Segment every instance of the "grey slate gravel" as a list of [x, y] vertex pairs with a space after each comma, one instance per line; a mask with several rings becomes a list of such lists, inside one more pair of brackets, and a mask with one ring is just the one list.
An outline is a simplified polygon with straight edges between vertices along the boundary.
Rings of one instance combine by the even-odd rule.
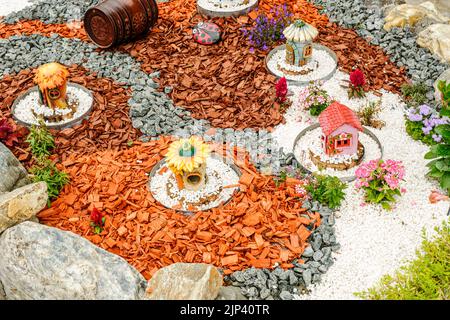
[[95, 5], [101, 1], [99, 0], [39, 0], [40, 1], [32, 0], [33, 4], [19, 11], [11, 13], [4, 18], [4, 22], [11, 24], [19, 21], [20, 20], [31, 20], [38, 19], [46, 23], [63, 23], [72, 20], [82, 20], [84, 14], [88, 8]]

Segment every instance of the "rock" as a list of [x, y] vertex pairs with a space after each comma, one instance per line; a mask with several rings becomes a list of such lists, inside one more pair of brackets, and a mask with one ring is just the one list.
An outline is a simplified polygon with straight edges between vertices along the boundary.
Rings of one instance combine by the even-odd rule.
[[1, 143], [0, 144], [0, 194], [11, 191], [15, 189], [23, 186], [31, 182], [28, 177], [28, 174], [26, 170], [6, 146]]
[[283, 300], [292, 300], [293, 298], [292, 294], [287, 291], [282, 291], [280, 294], [280, 299]]
[[45, 182], [37, 182], [14, 190], [14, 191], [0, 195], [0, 235], [4, 230], [21, 222], [35, 218], [36, 220], [36, 214], [46, 206], [48, 198], [47, 190], [47, 186]]
[[244, 295], [243, 296], [239, 287], [229, 286], [225, 286], [227, 287], [221, 287], [219, 291], [219, 293], [216, 299], [217, 300], [247, 300], [247, 299]]
[[442, 96], [441, 92], [437, 89], [438, 82], [442, 80], [447, 82], [447, 84], [450, 83], [450, 68], [449, 68], [440, 75], [436, 80], [433, 85], [434, 89], [434, 96], [436, 100], [437, 101], [441, 103], [442, 101]]
[[150, 280], [147, 287], [147, 298], [153, 300], [214, 300], [218, 296], [222, 283], [222, 278], [217, 269], [211, 265], [200, 263], [176, 263], [160, 269], [159, 269]]
[[435, 7], [433, 3], [429, 2], [425, 2], [419, 5], [404, 4], [400, 5], [394, 7], [390, 10], [385, 18], [384, 30], [389, 31], [394, 27], [398, 27], [403, 28], [406, 26], [414, 26], [418, 22], [425, 18], [437, 22], [441, 23], [445, 23], [450, 22], [448, 18], [439, 14]]
[[422, 47], [429, 49], [430, 51], [441, 59], [441, 62], [446, 62], [450, 63], [450, 25], [448, 24], [437, 23], [429, 26], [424, 30], [420, 32], [417, 38], [417, 44]]
[[6, 296], [4, 291], [2, 283], [0, 281], [0, 300], [6, 300]]
[[91, 300], [115, 300], [124, 299], [129, 300], [140, 299], [144, 296], [146, 282], [142, 275], [122, 258], [106, 251], [94, 245], [84, 238], [69, 232], [27, 221], [6, 230], [0, 237], [0, 281], [3, 285], [7, 299], [24, 299]]
[[312, 278], [312, 274], [311, 270], [308, 269], [306, 270], [302, 273], [302, 277], [304, 282], [306, 286], [309, 286], [311, 283]]

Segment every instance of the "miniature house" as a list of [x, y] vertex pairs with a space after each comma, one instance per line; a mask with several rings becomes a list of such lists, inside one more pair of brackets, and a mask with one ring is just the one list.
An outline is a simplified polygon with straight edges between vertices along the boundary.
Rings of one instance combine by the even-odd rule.
[[313, 49], [312, 45], [312, 41], [316, 38], [318, 34], [318, 30], [311, 25], [306, 23], [301, 20], [297, 20], [285, 29], [283, 33], [286, 38], [286, 64], [293, 65], [299, 67], [305, 65], [311, 58]]
[[357, 115], [348, 107], [337, 102], [334, 102], [324, 110], [319, 116], [319, 123], [322, 130], [322, 144], [324, 151], [327, 155], [343, 154], [350, 155], [357, 153], [358, 147], [358, 137], [359, 131], [363, 131], [363, 128]]
[[68, 108], [67, 99], [67, 81], [69, 73], [65, 67], [58, 63], [50, 63], [40, 66], [36, 71], [34, 81], [38, 85], [40, 100], [41, 103], [52, 109], [57, 109], [55, 108], [63, 109]]

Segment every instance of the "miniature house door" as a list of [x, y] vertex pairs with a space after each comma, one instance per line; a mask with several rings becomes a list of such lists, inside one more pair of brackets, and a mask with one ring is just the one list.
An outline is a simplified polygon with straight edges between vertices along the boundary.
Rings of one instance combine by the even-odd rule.
[[303, 54], [304, 58], [307, 58], [311, 56], [312, 54], [312, 45], [306, 45], [303, 49]]

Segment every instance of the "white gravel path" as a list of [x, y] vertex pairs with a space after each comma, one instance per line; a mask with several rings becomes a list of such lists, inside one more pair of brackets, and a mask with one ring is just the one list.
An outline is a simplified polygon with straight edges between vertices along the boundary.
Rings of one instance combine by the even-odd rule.
[[[410, 138], [404, 129], [403, 104], [399, 96], [382, 90], [382, 112], [379, 117], [386, 122], [386, 126], [380, 130], [371, 128], [384, 146], [384, 159], [402, 160], [406, 168], [406, 181], [401, 185], [408, 190], [399, 200], [395, 209], [389, 213], [376, 206], [362, 206], [362, 193], [358, 192], [352, 182], [346, 192], [346, 199], [337, 215], [336, 224], [336, 237], [341, 246], [341, 251], [335, 254], [335, 263], [323, 277], [321, 283], [313, 287], [310, 295], [299, 297], [301, 299], [358, 299], [352, 294], [371, 287], [385, 274], [394, 272], [409, 259], [414, 258], [416, 249], [421, 245], [423, 228], [432, 233], [434, 227], [440, 225], [443, 220], [447, 218], [448, 201], [430, 205], [428, 198], [430, 191], [437, 188], [437, 183], [424, 177], [427, 169], [423, 156], [428, 150], [427, 146]], [[301, 130], [312, 122], [305, 112], [298, 112], [299, 106], [294, 103], [286, 114], [287, 124], [275, 127], [274, 134], [278, 142], [291, 152], [294, 139]], [[338, 85], [342, 79], [348, 79], [348, 75], [338, 71], [333, 78], [324, 83], [324, 87], [331, 96], [356, 111], [365, 100], [348, 100], [346, 90]], [[369, 93], [368, 100], [374, 100], [379, 98]], [[298, 87], [292, 90], [298, 93]]]
[[0, 17], [5, 16], [13, 12], [18, 11], [32, 4], [32, 0], [1, 0], [0, 3]]

